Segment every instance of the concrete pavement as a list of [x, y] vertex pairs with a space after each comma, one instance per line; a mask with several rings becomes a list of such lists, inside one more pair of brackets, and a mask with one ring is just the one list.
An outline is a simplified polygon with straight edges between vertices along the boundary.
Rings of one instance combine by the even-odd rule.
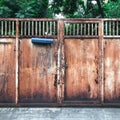
[[0, 120], [120, 120], [120, 108], [0, 108]]

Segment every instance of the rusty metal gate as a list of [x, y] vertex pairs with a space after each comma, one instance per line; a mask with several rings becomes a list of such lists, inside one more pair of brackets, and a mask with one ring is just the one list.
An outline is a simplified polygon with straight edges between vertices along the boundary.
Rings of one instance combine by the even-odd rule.
[[[102, 69], [100, 68], [101, 66], [100, 62], [101, 60], [101, 52], [99, 48], [101, 47], [101, 39], [98, 37], [100, 36], [99, 32], [99, 28], [100, 22], [96, 20], [97, 21], [73, 21], [69, 20], [71, 21], [66, 21], [64, 22], [66, 27], [65, 32], [64, 46], [65, 66], [66, 66], [65, 73], [64, 101], [64, 103], [76, 104], [87, 104], [85, 103], [92, 104], [99, 104], [101, 101], [101, 90], [100, 92], [101, 87], [100, 80], [101, 78], [100, 73]], [[70, 37], [74, 35], [74, 39]]]
[[1, 40], [0, 41], [0, 102], [9, 103], [7, 102], [14, 103], [15, 101], [15, 50], [14, 52], [15, 39], [9, 39], [11, 38], [5, 39], [5, 38]]
[[[0, 106], [8, 106], [6, 105], [15, 106], [38, 106], [36, 105], [45, 106], [64, 106], [93, 105], [97, 106], [110, 105], [120, 105], [120, 86], [119, 88], [120, 80], [120, 56], [119, 52], [120, 48], [120, 19], [58, 19], [0, 19], [0, 84]], [[53, 44], [35, 44], [31, 42], [31, 38], [53, 38]]]
[[105, 104], [108, 104], [109, 102], [109, 106], [111, 104], [119, 104], [120, 102], [120, 52], [119, 54], [120, 46], [120, 37], [119, 39], [120, 33], [120, 21], [118, 20], [114, 20], [108, 21], [110, 20], [104, 20], [104, 30], [105, 28], [104, 37], [105, 35], [104, 40], [104, 100]]

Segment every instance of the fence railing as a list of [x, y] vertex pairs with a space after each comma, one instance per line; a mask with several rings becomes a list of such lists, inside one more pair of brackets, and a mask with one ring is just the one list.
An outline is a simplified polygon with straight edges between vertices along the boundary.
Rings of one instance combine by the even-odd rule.
[[30, 20], [26, 20], [22, 19], [24, 20], [19, 20], [19, 36], [23, 37], [38, 36], [56, 36], [57, 34], [57, 21], [55, 20], [50, 20], [52, 19], [49, 20], [45, 19], [47, 20], [38, 19], [40, 20], [36, 19], [34, 21], [34, 19], [32, 20], [28, 19]]
[[[58, 23], [59, 19], [22, 19], [16, 19], [8, 18], [10, 19], [0, 18], [0, 37], [16, 37], [16, 27], [18, 27], [18, 32], [19, 37], [53, 37], [57, 37], [59, 29], [58, 27]], [[102, 21], [103, 21], [103, 29], [104, 37], [120, 37], [120, 19], [62, 19], [64, 24], [64, 30], [63, 28], [64, 36], [67, 37], [98, 37], [99, 29], [99, 22]], [[18, 22], [18, 26], [16, 26], [16, 22]]]
[[65, 21], [65, 25], [64, 23], [65, 27], [64, 26], [65, 30], [65, 36], [72, 37], [72, 36], [77, 37], [98, 37], [98, 29], [99, 25], [98, 27], [98, 21], [96, 21], [92, 22], [94, 21], [89, 21], [85, 20], [87, 21]]
[[9, 20], [5, 19], [7, 20], [0, 20], [0, 36], [5, 37], [9, 36], [10, 37], [15, 37], [16, 33], [16, 21], [15, 20], [11, 20], [7, 19]]
[[119, 37], [120, 35], [120, 19], [106, 19], [108, 20], [104, 20], [104, 36], [107, 37]]

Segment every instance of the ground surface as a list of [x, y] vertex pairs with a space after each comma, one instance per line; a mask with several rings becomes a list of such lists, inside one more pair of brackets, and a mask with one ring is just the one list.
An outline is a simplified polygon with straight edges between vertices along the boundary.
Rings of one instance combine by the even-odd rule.
[[0, 108], [0, 120], [120, 120], [120, 108]]

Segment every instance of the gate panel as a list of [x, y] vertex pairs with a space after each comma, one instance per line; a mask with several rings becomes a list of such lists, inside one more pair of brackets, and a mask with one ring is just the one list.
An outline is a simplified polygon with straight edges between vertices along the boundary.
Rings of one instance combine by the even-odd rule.
[[100, 96], [99, 92], [98, 67], [98, 60], [99, 56], [98, 49], [98, 39], [85, 39], [81, 40], [77, 39], [66, 39], [65, 42], [65, 51], [66, 63], [67, 67], [66, 70], [65, 89], [65, 95], [64, 100], [67, 101], [98, 101]]
[[105, 43], [106, 43], [105, 46], [105, 64], [104, 62], [105, 66], [104, 64], [105, 78], [105, 103], [114, 102], [112, 103], [117, 103], [119, 102], [120, 104], [120, 51], [119, 53], [120, 49], [120, 40], [118, 39], [107, 39]]
[[15, 39], [13, 39], [7, 38], [9, 39], [2, 38], [4, 39], [0, 39], [0, 103], [15, 103], [15, 48], [14, 50], [15, 46]]
[[52, 45], [46, 44], [48, 45], [40, 44], [33, 44], [30, 39], [22, 39], [20, 42], [20, 49], [19, 68], [19, 102], [22, 103], [29, 103], [27, 102], [34, 103], [45, 103], [56, 102], [56, 88], [54, 85], [54, 83], [56, 75], [56, 59], [55, 55], [56, 47], [55, 43], [51, 44]]

